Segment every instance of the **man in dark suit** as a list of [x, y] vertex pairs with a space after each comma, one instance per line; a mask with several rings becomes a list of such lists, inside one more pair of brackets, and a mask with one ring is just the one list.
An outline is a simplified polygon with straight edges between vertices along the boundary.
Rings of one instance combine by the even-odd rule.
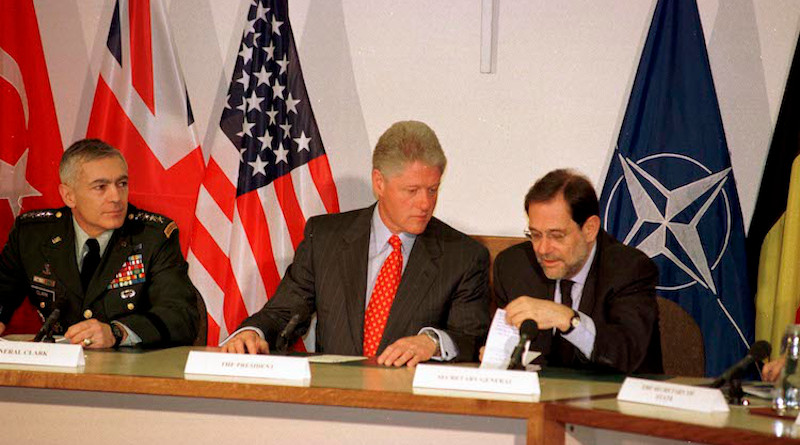
[[507, 321], [518, 327], [527, 319], [537, 321], [540, 331], [531, 348], [542, 352], [543, 363], [553, 366], [611, 370], [618, 372], [662, 373], [657, 306], [655, 289], [658, 279], [657, 267], [644, 253], [620, 243], [600, 228], [599, 207], [595, 191], [586, 178], [568, 170], [554, 170], [536, 182], [524, 199], [530, 227], [525, 233], [531, 241], [513, 246], [500, 253], [494, 264], [494, 287], [499, 306], [505, 306]]
[[309, 314], [317, 313], [316, 341], [317, 353], [376, 356], [378, 363], [390, 366], [414, 365], [431, 359], [468, 361], [476, 359], [478, 345], [482, 343], [488, 328], [488, 252], [483, 246], [432, 216], [446, 159], [434, 132], [422, 122], [397, 122], [380, 137], [373, 154], [372, 186], [378, 203], [367, 208], [336, 215], [323, 215], [307, 220], [304, 239], [296, 250], [294, 262], [287, 270], [276, 292], [263, 308], [243, 322], [239, 330], [223, 343], [223, 352], [267, 353], [294, 314], [302, 314], [301, 332], [307, 329]]
[[101, 141], [89, 139], [76, 142], [64, 152], [59, 168], [61, 182], [59, 192], [67, 207], [29, 212], [18, 217], [0, 257], [0, 334], [14, 312], [27, 295], [44, 320], [57, 308], [61, 312], [53, 333], [62, 334], [71, 342], [89, 348], [191, 344], [197, 333], [196, 291], [187, 274], [187, 265], [180, 250], [177, 225], [167, 217], [137, 209], [128, 203], [128, 172], [125, 160], [119, 151]]

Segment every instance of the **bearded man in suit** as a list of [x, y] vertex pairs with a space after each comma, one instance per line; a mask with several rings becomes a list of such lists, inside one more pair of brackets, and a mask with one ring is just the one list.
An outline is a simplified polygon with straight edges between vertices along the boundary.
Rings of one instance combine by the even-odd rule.
[[655, 287], [658, 281], [658, 270], [652, 260], [639, 250], [620, 243], [600, 228], [599, 207], [596, 194], [590, 182], [583, 176], [568, 170], [554, 170], [538, 180], [525, 196], [525, 204], [529, 225], [525, 233], [530, 241], [513, 246], [500, 253], [494, 264], [494, 291], [500, 307], [505, 307], [507, 322], [519, 327], [525, 319], [535, 320], [541, 330], [531, 348], [542, 353], [542, 363], [552, 366], [605, 370], [627, 373], [662, 373], [660, 341]]
[[474, 361], [488, 329], [488, 251], [473, 239], [432, 217], [447, 159], [434, 132], [422, 122], [405, 121], [395, 123], [380, 137], [373, 154], [372, 187], [378, 202], [369, 207], [340, 214], [316, 216], [307, 221], [304, 239], [297, 248], [293, 264], [288, 268], [276, 292], [260, 311], [249, 317], [222, 345], [225, 352], [266, 354], [295, 314], [302, 314], [298, 332], [305, 332], [310, 314], [317, 314], [316, 341], [317, 353], [374, 356], [379, 364], [390, 366], [411, 366], [430, 360]]

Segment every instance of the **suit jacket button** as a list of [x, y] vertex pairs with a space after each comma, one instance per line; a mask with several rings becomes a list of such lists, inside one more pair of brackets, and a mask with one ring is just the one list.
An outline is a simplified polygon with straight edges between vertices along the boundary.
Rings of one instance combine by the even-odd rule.
[[132, 303], [128, 303], [127, 306], [128, 310], [132, 310], [131, 311], [135, 309], [135, 305]]
[[87, 309], [88, 310], [85, 310], [83, 314], [85, 319], [89, 319], [92, 318], [93, 314], [91, 310]]
[[44, 309], [46, 307], [46, 303], [44, 302], [40, 302], [40, 305], [39, 303], [40, 308]]

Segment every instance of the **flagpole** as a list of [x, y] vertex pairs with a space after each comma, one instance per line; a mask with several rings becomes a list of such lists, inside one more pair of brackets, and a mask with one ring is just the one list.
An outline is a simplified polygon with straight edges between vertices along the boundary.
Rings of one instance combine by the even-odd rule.
[[494, 32], [494, 23], [493, 18], [495, 6], [495, 0], [482, 0], [481, 11], [481, 50], [480, 73], [492, 74], [492, 60], [493, 56], [492, 39]]

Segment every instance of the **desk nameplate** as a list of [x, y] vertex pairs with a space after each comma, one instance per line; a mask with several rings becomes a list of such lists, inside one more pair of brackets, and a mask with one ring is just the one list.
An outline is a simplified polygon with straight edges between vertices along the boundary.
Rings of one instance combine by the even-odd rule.
[[7, 364], [64, 367], [77, 368], [85, 365], [84, 352], [80, 345], [47, 343], [17, 342], [19, 341], [4, 341], [0, 343], [0, 363]]
[[194, 375], [207, 375], [265, 379], [274, 382], [288, 381], [286, 382], [309, 384], [311, 377], [310, 367], [308, 358], [276, 356], [269, 355], [231, 354], [214, 352], [190, 351], [185, 366], [184, 373], [189, 378]]
[[541, 392], [537, 373], [533, 372], [472, 368], [452, 366], [429, 365], [421, 364], [416, 367], [413, 383], [414, 390], [421, 388], [443, 390], [449, 390], [527, 395], [540, 394]]
[[618, 393], [617, 400], [702, 412], [709, 413], [730, 412], [729, 407], [722, 392], [718, 389], [706, 388], [627, 377]]

